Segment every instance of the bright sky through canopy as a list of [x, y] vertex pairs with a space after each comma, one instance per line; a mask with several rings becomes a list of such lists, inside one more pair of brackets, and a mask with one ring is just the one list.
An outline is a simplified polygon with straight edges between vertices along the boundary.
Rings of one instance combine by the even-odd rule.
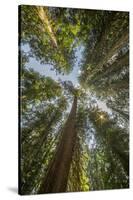
[[[83, 45], [76, 48], [76, 61], [72, 71], [67, 75], [63, 75], [58, 73], [57, 74], [55, 70], [51, 70], [52, 66], [53, 65], [47, 64], [40, 64], [35, 58], [31, 58], [29, 59], [29, 63], [27, 64], [27, 68], [31, 68], [43, 75], [48, 76], [57, 81], [59, 80], [66, 81], [71, 81], [75, 87], [79, 86], [78, 77], [80, 75], [81, 71], [80, 66], [80, 62], [82, 58], [82, 53], [84, 49]], [[91, 97], [96, 100], [98, 106], [104, 111], [108, 112], [109, 114], [112, 113], [110, 109], [107, 107], [105, 102], [100, 100], [95, 97]], [[28, 53], [30, 50], [30, 49], [29, 45], [25, 45], [23, 46], [22, 47], [23, 51]]]
[[[48, 76], [49, 76], [55, 80], [61, 79], [62, 81], [66, 81], [68, 80], [72, 82], [74, 86], [77, 86], [78, 84], [78, 77], [80, 73], [81, 72], [79, 66], [80, 68], [79, 63], [80, 61], [82, 56], [83, 48], [82, 46], [79, 46], [76, 51], [76, 60], [75, 64], [71, 73], [67, 75], [63, 75], [58, 73], [57, 74], [55, 70], [51, 70], [52, 66], [53, 65], [45, 64], [41, 64], [34, 58], [30, 58], [30, 60], [27, 66], [28, 68], [32, 68], [36, 71], [43, 75]], [[29, 45], [25, 45], [23, 48], [24, 51], [27, 52], [30, 50], [28, 46]]]

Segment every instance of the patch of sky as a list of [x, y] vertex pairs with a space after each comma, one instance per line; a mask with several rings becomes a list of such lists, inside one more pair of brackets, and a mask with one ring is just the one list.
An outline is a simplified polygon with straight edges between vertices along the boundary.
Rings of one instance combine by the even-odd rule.
[[[78, 77], [81, 71], [80, 70], [80, 66], [79, 64], [82, 57], [82, 53], [84, 48], [83, 46], [79, 46], [78, 48], [77, 46], [76, 53], [76, 61], [74, 65], [73, 70], [67, 75], [58, 74], [55, 70], [50, 70], [52, 69], [52, 65], [48, 64], [40, 64], [35, 58], [31, 58], [29, 59], [29, 63], [27, 64], [27, 68], [31, 68], [38, 72], [42, 75], [48, 76], [57, 81], [61, 79], [63, 81], [70, 81], [72, 82], [74, 86], [79, 86], [78, 79]], [[31, 50], [30, 49], [28, 45], [24, 45], [22, 48], [25, 53], [27, 53]]]
[[[82, 54], [84, 50], [84, 47], [80, 45], [76, 48], [76, 60], [72, 71], [67, 75], [58, 74], [55, 70], [50, 70], [53, 68], [52, 65], [48, 64], [41, 64], [34, 58], [30, 57], [29, 60], [29, 61], [26, 66], [28, 67], [26, 68], [31, 68], [36, 71], [40, 73], [42, 75], [48, 76], [57, 81], [61, 80], [62, 81], [71, 81], [73, 83], [74, 87], [78, 87], [80, 86], [78, 80], [78, 76], [79, 76], [81, 72], [80, 67], [80, 62], [82, 58]], [[99, 108], [104, 111], [109, 113], [109, 114], [113, 113], [110, 111], [112, 110], [108, 108], [105, 102], [100, 100], [93, 96], [91, 98], [95, 100]], [[26, 53], [30, 52], [30, 48], [28, 44], [21, 46], [21, 50], [22, 50]], [[90, 96], [91, 95], [88, 91], [88, 95]], [[70, 111], [70, 107], [69, 105], [69, 109]]]

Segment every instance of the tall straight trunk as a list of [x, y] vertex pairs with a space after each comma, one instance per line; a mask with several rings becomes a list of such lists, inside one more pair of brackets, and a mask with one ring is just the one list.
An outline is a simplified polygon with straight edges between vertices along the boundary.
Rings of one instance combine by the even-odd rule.
[[120, 160], [122, 164], [126, 174], [127, 174], [128, 177], [129, 175], [129, 155], [125, 153], [120, 151], [119, 148], [114, 146], [113, 149], [114, 153], [116, 153], [116, 154]]
[[73, 154], [74, 147], [76, 139], [77, 134], [75, 129], [76, 117], [77, 102], [77, 98], [75, 95], [72, 107], [69, 115], [64, 127], [61, 140], [58, 146], [57, 145], [57, 150], [53, 159], [50, 164], [44, 181], [40, 188], [39, 192], [37, 193], [48, 193], [65, 192], [66, 190], [69, 172]]
[[46, 13], [46, 10], [42, 9], [44, 8], [40, 6], [37, 6], [38, 14], [38, 15], [42, 22], [44, 26], [44, 32], [45, 30], [45, 26], [46, 28], [46, 29], [51, 39], [52, 43], [54, 47], [57, 47], [57, 41], [51, 26]]

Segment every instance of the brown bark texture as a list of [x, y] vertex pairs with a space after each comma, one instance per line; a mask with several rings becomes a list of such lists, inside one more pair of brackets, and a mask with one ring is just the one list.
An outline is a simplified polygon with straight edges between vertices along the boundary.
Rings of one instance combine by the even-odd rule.
[[60, 141], [58, 146], [54, 157], [50, 164], [44, 181], [40, 188], [39, 193], [50, 193], [65, 192], [66, 190], [69, 172], [73, 154], [74, 148], [75, 143], [77, 134], [76, 131], [75, 127], [76, 119], [77, 99], [77, 98], [75, 95], [72, 107], [70, 113], [66, 122], [63, 130], [62, 135], [61, 141]]

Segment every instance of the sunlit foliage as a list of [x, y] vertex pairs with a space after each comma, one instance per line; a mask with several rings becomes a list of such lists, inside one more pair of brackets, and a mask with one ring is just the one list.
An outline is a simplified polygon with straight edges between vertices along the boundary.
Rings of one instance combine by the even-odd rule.
[[[20, 86], [19, 90], [21, 131], [20, 132], [20, 187], [19, 189], [21, 194], [33, 194], [63, 192], [90, 191], [95, 190], [129, 188], [129, 102], [129, 14], [126, 12], [100, 11], [80, 9], [46, 7], [38, 6], [31, 6], [23, 5], [20, 9], [20, 15], [21, 19], [19, 36], [20, 38]], [[48, 64], [50, 68], [58, 74], [66, 75], [71, 74], [76, 62], [79, 66], [80, 72], [78, 77], [79, 85], [75, 86], [71, 80], [55, 80], [46, 74], [44, 75], [34, 70], [29, 64], [32, 57], [39, 63], [43, 65]], [[79, 46], [83, 46], [82, 59], [77, 63], [76, 51]], [[107, 108], [100, 107], [100, 101], [104, 103]]]

